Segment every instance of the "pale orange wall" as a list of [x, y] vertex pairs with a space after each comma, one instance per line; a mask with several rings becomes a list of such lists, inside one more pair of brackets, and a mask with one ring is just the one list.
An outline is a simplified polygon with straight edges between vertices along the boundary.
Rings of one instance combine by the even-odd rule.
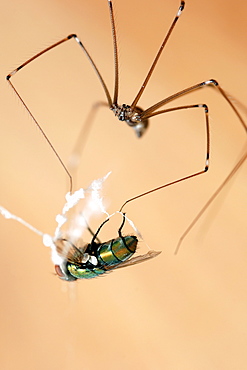
[[[235, 165], [243, 150], [245, 136], [239, 122], [217, 92], [209, 88], [185, 98], [176, 104], [207, 103], [209, 107], [212, 139], [210, 171], [201, 177], [160, 191], [130, 204], [124, 209], [143, 234], [146, 243], [153, 249], [163, 251], [160, 256], [145, 264], [117, 271], [104, 278], [72, 284], [63, 283], [55, 276], [49, 250], [43, 246], [41, 238], [17, 223], [0, 218], [1, 230], [1, 311], [0, 363], [2, 369], [154, 369], [178, 370], [205, 369], [246, 369], [247, 296], [246, 283], [247, 274], [246, 225], [246, 164], [185, 240], [178, 255], [173, 254], [179, 238], [192, 219]], [[0, 65], [1, 113], [1, 163], [0, 204], [43, 231], [52, 234], [55, 227], [54, 217], [61, 209], [68, 183], [62, 168], [28, 115], [4, 79], [8, 73], [36, 53], [71, 33], [77, 33], [91, 53], [111, 92], [113, 88], [113, 57], [107, 0], [13, 1], [1, 3], [1, 61]], [[99, 112], [86, 147], [77, 182], [78, 187], [85, 187], [94, 179], [113, 171], [103, 192], [109, 203], [109, 213], [117, 210], [126, 199], [152, 188], [202, 169], [204, 164], [204, 115], [168, 115], [153, 119], [145, 136], [139, 142], [128, 127], [114, 119], [112, 113], [104, 109]], [[219, 80], [223, 87], [242, 102], [246, 102], [246, 24], [247, 4], [239, 0], [232, 2], [218, 0], [201, 2], [189, 0], [140, 104], [144, 108], [190, 85], [212, 78]], [[92, 104], [105, 96], [89, 64], [75, 43], [71, 41], [29, 65], [12, 78], [14, 83], [66, 163], [81, 126]], [[163, 1], [118, 0], [114, 2], [120, 54], [120, 103], [131, 103], [178, 8], [180, 2], [172, 0]], [[107, 240], [116, 236], [120, 218], [102, 230], [102, 239]], [[140, 253], [146, 253], [145, 243], [141, 243]], [[96, 229], [100, 221], [92, 220], [92, 227]]]

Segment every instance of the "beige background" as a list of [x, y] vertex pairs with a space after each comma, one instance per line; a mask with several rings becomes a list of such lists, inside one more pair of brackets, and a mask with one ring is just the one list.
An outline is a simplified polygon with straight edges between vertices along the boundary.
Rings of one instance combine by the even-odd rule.
[[[246, 164], [242, 168], [185, 240], [178, 255], [173, 254], [179, 238], [192, 219], [232, 168], [243, 151], [245, 136], [239, 122], [217, 92], [210, 88], [188, 96], [179, 103], [207, 103], [210, 108], [212, 143], [210, 171], [203, 176], [158, 192], [128, 205], [125, 210], [141, 231], [147, 244], [153, 249], [163, 251], [157, 259], [134, 267], [117, 271], [104, 278], [67, 284], [55, 277], [49, 251], [42, 244], [40, 237], [15, 222], [1, 218], [1, 343], [1, 369], [171, 369], [246, 369], [247, 316], [246, 181]], [[52, 234], [55, 226], [54, 216], [61, 210], [67, 183], [64, 172], [34, 124], [4, 80], [7, 74], [37, 52], [73, 32], [78, 34], [91, 53], [112, 92], [113, 85], [113, 57], [107, 0], [17, 1], [1, 2], [1, 146], [1, 204], [41, 230]], [[130, 129], [116, 120], [108, 110], [100, 110], [85, 151], [78, 179], [78, 186], [85, 187], [94, 179], [113, 171], [104, 189], [110, 212], [117, 210], [124, 201], [130, 197], [203, 168], [205, 135], [203, 116], [195, 113], [172, 114], [153, 119], [145, 136], [139, 142]], [[244, 103], [247, 97], [246, 88], [246, 41], [247, 3], [241, 0], [229, 1], [218, 0], [203, 2], [188, 0], [183, 14], [140, 103], [141, 107], [147, 107], [167, 96], [195, 83], [211, 78], [219, 80], [224, 88]], [[13, 81], [63, 159], [67, 160], [90, 107], [96, 101], [104, 99], [103, 92], [88, 62], [76, 44], [71, 41], [29, 65], [14, 77]], [[120, 53], [121, 90], [119, 103], [131, 103], [178, 8], [180, 2], [172, 0], [162, 1], [114, 0]], [[102, 230], [101, 238], [107, 240], [116, 236], [120, 218]], [[101, 220], [93, 219], [90, 223], [95, 230]], [[143, 242], [139, 251], [147, 252]]]

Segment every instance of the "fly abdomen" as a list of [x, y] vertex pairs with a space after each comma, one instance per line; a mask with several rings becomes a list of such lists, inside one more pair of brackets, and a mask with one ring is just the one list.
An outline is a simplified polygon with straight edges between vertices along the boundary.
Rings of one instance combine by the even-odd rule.
[[100, 265], [105, 267], [110, 266], [121, 264], [121, 262], [125, 261], [131, 257], [135, 253], [138, 241], [137, 237], [133, 236], [127, 236], [123, 237], [119, 237], [106, 243], [102, 243], [99, 247], [97, 251], [97, 258]]
[[[121, 263], [127, 260], [132, 257], [136, 250], [138, 240], [136, 236], [128, 236], [122, 237], [122, 236], [104, 243], [97, 243], [89, 244], [87, 248], [84, 253], [92, 256], [86, 262], [82, 263], [75, 262], [71, 261], [66, 263], [66, 269], [64, 269], [63, 274], [59, 274], [60, 277], [68, 281], [72, 280], [81, 279], [90, 279], [98, 276], [110, 271], [115, 268], [120, 267]], [[90, 260], [93, 258], [94, 256], [94, 260]], [[68, 272], [64, 271], [67, 270]]]

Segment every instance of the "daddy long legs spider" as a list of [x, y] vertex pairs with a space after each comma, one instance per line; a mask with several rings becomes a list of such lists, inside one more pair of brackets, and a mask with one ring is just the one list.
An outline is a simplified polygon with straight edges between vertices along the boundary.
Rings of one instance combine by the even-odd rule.
[[[132, 198], [133, 200], [137, 198], [173, 184], [183, 181], [202, 174], [207, 171], [209, 166], [210, 146], [210, 125], [207, 105], [203, 103], [177, 106], [171, 108], [163, 109], [168, 103], [176, 101], [177, 99], [200, 89], [210, 86], [217, 90], [221, 96], [225, 99], [236, 115], [240, 123], [246, 132], [246, 125], [238, 110], [232, 102], [228, 95], [215, 79], [206, 80], [190, 86], [167, 97], [155, 104], [145, 109], [138, 107], [139, 101], [147, 85], [165, 47], [184, 9], [185, 3], [182, 1], [171, 25], [145, 78], [143, 83], [132, 103], [119, 105], [118, 100], [119, 83], [118, 52], [115, 23], [112, 2], [108, 1], [112, 30], [114, 52], [115, 72], [115, 80], [113, 98], [110, 94], [106, 84], [94, 61], [81, 41], [75, 34], [71, 34], [65, 38], [57, 42], [34, 56], [17, 68], [7, 76], [7, 80], [41, 131], [67, 173], [70, 179], [70, 191], [72, 191], [72, 177], [67, 167], [61, 159], [59, 155], [34, 116], [12, 83], [12, 76], [40, 56], [62, 44], [70, 40], [75, 40], [79, 47], [83, 50], [90, 62], [103, 88], [106, 98], [106, 102], [101, 104], [108, 106], [119, 120], [123, 121], [132, 128], [140, 139], [148, 127], [150, 118], [170, 112], [198, 109], [204, 111], [204, 123], [206, 134], [206, 148], [204, 168], [194, 173], [158, 187]], [[245, 153], [230, 173], [226, 180], [232, 177], [246, 159]], [[220, 185], [219, 189], [223, 188]]]

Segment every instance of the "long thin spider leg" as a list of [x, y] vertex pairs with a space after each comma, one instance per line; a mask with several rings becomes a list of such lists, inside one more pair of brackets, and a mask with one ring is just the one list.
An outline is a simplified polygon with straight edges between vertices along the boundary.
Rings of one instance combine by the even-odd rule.
[[231, 100], [228, 95], [221, 87], [217, 81], [212, 79], [213, 80], [206, 81], [208, 82], [207, 85], [212, 86], [216, 86], [216, 87], [222, 95], [232, 108], [235, 113], [238, 117], [245, 131], [247, 132], [247, 126], [245, 122], [237, 109], [231, 101]]
[[[212, 80], [205, 81], [199, 84], [192, 86], [173, 95], [167, 98], [144, 111], [141, 115], [141, 119], [146, 119], [155, 116], [155, 115], [164, 113], [171, 110], [154, 111], [156, 110], [165, 104], [178, 98], [181, 96], [203, 87], [208, 86], [216, 87], [220, 93], [225, 99], [231, 107], [240, 121], [245, 131], [247, 131], [247, 126], [244, 120], [238, 110], [232, 102], [230, 98], [229, 94], [220, 87], [219, 83], [215, 80], [211, 79]], [[247, 158], [246, 152], [243, 156], [234, 167], [230, 173], [222, 183], [217, 189], [194, 219], [185, 231], [181, 237], [176, 248], [175, 253], [177, 253], [184, 239], [200, 218], [204, 213], [209, 206], [218, 195], [227, 183], [234, 175], [243, 164]], [[246, 107], [241, 104], [237, 102], [239, 106], [246, 111]]]
[[94, 121], [99, 108], [106, 106], [108, 107], [108, 104], [105, 102], [96, 102], [91, 108], [78, 136], [74, 147], [69, 158], [67, 167], [73, 178], [74, 187], [76, 183], [76, 173], [80, 163], [80, 159], [82, 155], [84, 149], [86, 145], [87, 140]]
[[205, 166], [203, 170], [192, 174], [188, 176], [178, 179], [174, 181], [155, 188], [131, 198], [124, 202], [125, 203], [121, 206], [120, 211], [121, 212], [125, 205], [130, 202], [137, 199], [156, 191], [183, 181], [202, 174], [208, 171], [209, 166], [210, 144], [209, 120], [208, 115], [208, 107], [204, 104], [198, 104], [196, 105], [189, 105], [167, 109], [162, 111], [156, 112], [156, 114], [160, 114], [175, 111], [186, 109], [197, 108], [203, 108], [205, 113], [206, 125], [206, 153]]
[[181, 110], [185, 109], [198, 108], [203, 108], [205, 113], [206, 127], [206, 154], [205, 167], [205, 171], [207, 171], [209, 167], [210, 146], [210, 136], [209, 119], [208, 108], [206, 104], [194, 104], [192, 105], [188, 105], [177, 107], [175, 107], [159, 111], [156, 112], [152, 114], [152, 117], [156, 115], [159, 115], [165, 113]]
[[18, 67], [9, 74], [6, 78], [8, 80], [17, 72], [31, 62], [36, 59], [50, 50], [67, 41], [73, 37], [75, 37], [75, 35], [70, 35], [53, 44], [40, 52], [36, 54], [25, 62]]
[[121, 239], [126, 249], [129, 250], [129, 248], [127, 244], [126, 243], [125, 239], [122, 234], [122, 230], [125, 223], [125, 213], [121, 214], [123, 215], [123, 220], [119, 228], [118, 232], [119, 236]]
[[[120, 238], [123, 240], [122, 231], [123, 227], [125, 223], [125, 213], [123, 213], [123, 219], [122, 223], [119, 228], [118, 233]], [[125, 242], [124, 243], [125, 245]]]
[[236, 173], [238, 170], [243, 164], [247, 158], [247, 153], [245, 153], [238, 162], [233, 169], [218, 188], [217, 189], [206, 203], [190, 224], [186, 229], [180, 238], [175, 251], [175, 254], [177, 254], [180, 247], [180, 246], [185, 238], [204, 213], [206, 210], [214, 200], [219, 194], [224, 187]]
[[70, 35], [55, 43], [33, 56], [10, 73], [8, 74], [6, 78], [9, 84], [21, 102], [24, 107], [35, 123], [41, 132], [64, 169], [69, 177], [70, 183], [70, 192], [72, 192], [73, 185], [72, 184], [72, 177], [69, 171], [63, 162], [57, 151], [48, 138], [41, 126], [36, 119], [16, 89], [11, 81], [10, 82], [11, 77], [24, 67], [42, 55], [60, 45], [74, 37], [75, 40], [83, 50], [88, 58], [99, 79], [104, 90], [107, 98], [109, 107], [112, 106], [112, 100], [110, 96], [109, 92], [103, 79], [99, 71], [90, 55], [82, 43], [79, 39], [76, 34], [70, 34]]
[[[86, 219], [83, 214], [82, 215], [84, 219], [85, 225], [86, 223], [86, 228], [90, 234], [91, 234], [94, 238], [95, 234], [91, 228], [90, 227], [86, 220]], [[96, 239], [98, 243], [101, 243], [100, 239], [96, 236], [95, 240]]]
[[45, 139], [48, 143], [54, 153], [58, 159], [64, 169], [69, 177], [70, 185], [70, 194], [72, 191], [73, 185], [72, 181], [72, 177], [62, 160], [61, 158], [55, 149], [53, 145], [38, 122], [33, 115], [28, 107], [9, 79], [8, 80], [8, 81], [13, 90], [20, 100], [22, 104], [25, 108], [41, 132]]
[[85, 47], [77, 36], [76, 34], [73, 34], [68, 36], [68, 38], [69, 38], [73, 37], [77, 43], [78, 43], [85, 53], [89, 60], [98, 77], [106, 95], [109, 107], [113, 106], [112, 105], [112, 100], [110, 94], [102, 76], [101, 75], [97, 67], [92, 58]]
[[180, 182], [194, 177], [202, 174], [205, 173], [205, 168], [204, 170], [193, 174], [183, 178], [181, 178], [172, 182], [165, 184], [159, 187], [157, 187], [148, 191], [131, 198], [124, 202], [119, 211], [120, 213], [122, 210], [126, 205], [128, 203], [132, 201], [142, 197], [151, 193], [159, 190], [164, 188], [175, 184]]
[[109, 8], [111, 21], [112, 32], [113, 42], [114, 51], [114, 55], [115, 75], [115, 83], [114, 90], [113, 105], [117, 105], [118, 101], [119, 81], [119, 77], [118, 58], [118, 50], [117, 45], [116, 30], [114, 17], [113, 8], [112, 2], [109, 0], [108, 1]]
[[106, 95], [109, 107], [113, 106], [112, 105], [112, 100], [109, 92], [103, 78], [100, 73], [97, 67], [89, 53], [76, 34], [71, 34], [59, 41], [53, 44], [47, 48], [33, 56], [33, 57], [29, 59], [20, 66], [14, 70], [6, 77], [8, 81], [16, 72], [17, 72], [25, 66], [42, 55], [61, 44], [73, 38], [74, 38], [78, 45], [82, 48], [89, 60], [99, 79]]
[[185, 1], [181, 1], [178, 11], [161, 45], [152, 65], [140, 89], [137, 95], [131, 105], [131, 109], [133, 110], [136, 106], [147, 85], [148, 82], [155, 68], [164, 48], [180, 16], [181, 15], [185, 5]]
[[180, 91], [164, 99], [150, 107], [141, 113], [140, 116], [141, 119], [146, 119], [151, 117], [155, 115], [155, 111], [163, 106], [168, 103], [184, 95], [192, 92], [204, 87], [208, 86], [212, 86], [216, 88], [228, 103], [231, 107], [239, 119], [245, 131], [247, 131], [247, 127], [245, 122], [239, 112], [231, 101], [226, 92], [222, 89], [217, 81], [213, 79], [211, 79], [192, 86], [183, 90]]
[[104, 225], [105, 223], [109, 221], [109, 218], [105, 220], [99, 227], [93, 237], [90, 244], [93, 245], [91, 244], [95, 243], [95, 241], [101, 229]]

